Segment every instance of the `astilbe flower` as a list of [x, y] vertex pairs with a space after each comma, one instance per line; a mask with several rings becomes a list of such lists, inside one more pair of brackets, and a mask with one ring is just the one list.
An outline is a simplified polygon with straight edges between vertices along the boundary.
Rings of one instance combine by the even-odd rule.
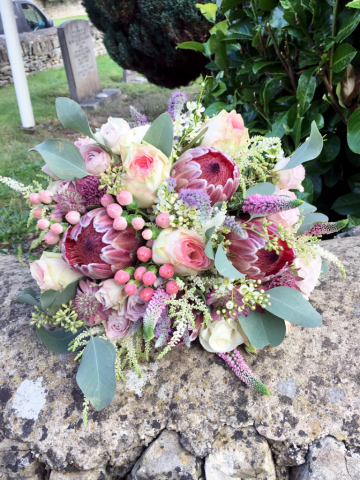
[[271, 395], [269, 391], [266, 387], [251, 371], [246, 363], [244, 359], [237, 349], [235, 349], [231, 352], [227, 353], [217, 353], [217, 355], [225, 361], [230, 367], [238, 378], [244, 382], [248, 386], [267, 396]]
[[172, 95], [169, 101], [168, 107], [168, 111], [167, 111], [171, 116], [173, 120], [174, 121], [178, 119], [180, 115], [187, 98], [185, 93], [184, 93], [180, 91], [175, 91]]
[[99, 191], [100, 183], [96, 176], [88, 176], [83, 178], [76, 181], [76, 188], [79, 193], [83, 198], [85, 202], [85, 206], [99, 205], [101, 204], [100, 200], [106, 194], [106, 189], [100, 190]]
[[53, 199], [56, 203], [53, 208], [54, 208], [53, 213], [58, 216], [62, 216], [66, 215], [69, 211], [76, 211], [81, 214], [85, 214], [87, 212], [85, 199], [83, 197], [76, 189], [74, 185], [69, 184], [68, 189], [54, 196]]
[[134, 121], [133, 124], [134, 127], [138, 127], [141, 126], [146, 125], [147, 121], [147, 119], [146, 115], [142, 114], [135, 109], [134, 107], [130, 106], [130, 113]]
[[63, 235], [62, 254], [62, 258], [76, 271], [84, 275], [93, 279], [104, 279], [112, 277], [116, 271], [135, 265], [137, 260], [136, 255], [136, 251], [142, 244], [141, 238], [136, 238], [136, 232], [132, 227], [128, 227], [124, 230], [118, 231], [113, 228], [113, 219], [108, 216], [105, 208], [97, 208], [89, 212], [81, 218], [79, 223], [73, 227], [69, 227]]
[[[261, 279], [265, 281], [269, 279], [286, 266], [291, 266], [296, 258], [296, 254], [294, 248], [289, 247], [286, 241], [277, 240], [278, 246], [283, 248], [277, 254], [275, 250], [264, 250], [268, 239], [263, 236], [262, 221], [261, 217], [252, 220], [236, 219], [236, 221], [240, 226], [245, 220], [248, 227], [253, 227], [255, 231], [249, 230], [244, 230], [245, 238], [232, 231], [224, 237], [231, 242], [228, 248], [230, 256], [229, 258], [232, 263], [240, 272], [245, 274], [252, 279]], [[267, 227], [268, 235], [276, 235], [277, 227], [274, 223]]]
[[245, 236], [244, 232], [241, 227], [236, 221], [233, 217], [227, 216], [226, 216], [222, 226], [224, 226], [228, 228], [233, 232], [240, 236], [241, 238], [245, 238]]
[[108, 317], [104, 310], [103, 305], [96, 299], [95, 295], [99, 288], [98, 286], [94, 285], [95, 284], [88, 280], [81, 280], [77, 289], [77, 295], [73, 301], [72, 305], [77, 314], [79, 319], [83, 320], [88, 321], [89, 325], [99, 324]]
[[304, 201], [297, 199], [291, 199], [290, 197], [282, 196], [265, 196], [258, 194], [253, 194], [244, 200], [242, 210], [252, 215], [259, 214], [268, 215], [295, 208], [299, 207]]
[[344, 219], [346, 220], [341, 220], [336, 222], [320, 223], [315, 224], [305, 235], [309, 236], [314, 235], [320, 235], [336, 233], [346, 226], [348, 222], [348, 220]]
[[154, 293], [149, 303], [143, 319], [144, 331], [144, 336], [147, 342], [148, 341], [155, 337], [154, 333], [155, 327], [162, 313], [166, 307], [166, 301], [172, 297], [160, 286]]
[[211, 147], [195, 147], [197, 148], [187, 150], [178, 160], [174, 165], [171, 171], [171, 176], [177, 180], [176, 191], [183, 189], [193, 189], [200, 190], [209, 195], [212, 206], [217, 202], [229, 200], [235, 192], [239, 184], [239, 169], [232, 159], [229, 155]]
[[200, 217], [202, 226], [206, 222], [209, 217], [211, 208], [210, 196], [200, 190], [188, 189], [181, 189], [178, 194], [179, 196], [178, 198], [189, 205], [190, 207], [194, 207], [200, 210]]

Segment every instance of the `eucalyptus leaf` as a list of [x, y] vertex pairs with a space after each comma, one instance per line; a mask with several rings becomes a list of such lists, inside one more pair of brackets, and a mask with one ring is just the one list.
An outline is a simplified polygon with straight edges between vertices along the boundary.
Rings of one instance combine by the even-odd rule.
[[293, 324], [308, 327], [316, 327], [321, 325], [322, 317], [303, 296], [300, 292], [289, 287], [277, 287], [266, 291], [270, 296], [270, 303], [272, 304], [267, 306], [267, 310], [271, 313]]
[[16, 298], [15, 302], [19, 303], [23, 303], [38, 307], [40, 310], [44, 311], [44, 310], [39, 302], [38, 303], [34, 294], [33, 290], [30, 292], [29, 288], [27, 288]]
[[56, 108], [58, 117], [63, 126], [81, 133], [91, 138], [95, 138], [91, 129], [85, 113], [78, 103], [68, 98], [64, 97], [58, 97], [56, 100]]
[[86, 169], [85, 163], [81, 154], [80, 153], [78, 148], [70, 141], [62, 139], [49, 139], [29, 150], [30, 151], [36, 151], [40, 153], [42, 157], [53, 173], [63, 180], [72, 180], [84, 178], [89, 175]]
[[205, 249], [205, 253], [208, 258], [212, 260], [215, 260], [215, 254], [213, 249], [211, 240], [209, 240], [206, 245]]
[[[36, 331], [39, 338], [47, 348], [51, 351], [60, 354], [72, 353], [68, 350], [69, 346], [69, 343], [77, 337], [81, 333], [86, 329], [84, 327], [80, 327], [75, 334], [71, 332], [67, 332], [62, 328], [53, 331], [47, 330], [42, 326], [39, 327], [41, 328], [37, 328]], [[81, 348], [80, 346], [77, 350]]]
[[166, 157], [170, 157], [172, 151], [173, 139], [173, 122], [170, 114], [166, 112], [162, 114], [154, 121], [142, 140], [146, 142], [162, 151]]
[[298, 206], [301, 216], [303, 216], [316, 211], [317, 209], [315, 206], [310, 204], [306, 202], [304, 202], [299, 208]]
[[56, 312], [60, 309], [62, 305], [67, 303], [71, 300], [75, 298], [77, 293], [78, 280], [70, 284], [63, 290], [60, 293], [55, 299], [47, 311], [48, 315], [52, 316], [56, 314]]
[[266, 182], [262, 183], [260, 183], [248, 189], [245, 194], [245, 199], [254, 194], [257, 194], [269, 196], [273, 195], [275, 192], [275, 187], [273, 184]]
[[286, 331], [286, 326], [284, 320], [274, 315], [268, 311], [259, 312], [255, 310], [250, 312], [248, 316], [242, 315], [238, 319], [242, 327], [250, 342], [256, 348], [261, 349], [270, 344], [273, 348], [281, 344], [285, 337]]
[[46, 290], [41, 294], [40, 298], [40, 302], [43, 308], [46, 310], [52, 305], [56, 298], [60, 295], [60, 291], [56, 290], [48, 289], [50, 290]]
[[[319, 156], [323, 147], [323, 140], [321, 135], [316, 125], [315, 121], [313, 121], [311, 127], [311, 133], [309, 139], [297, 149], [284, 169], [287, 170], [295, 167], [310, 160], [314, 159]], [[277, 171], [276, 167], [274, 170]]]
[[327, 222], [329, 218], [325, 215], [320, 213], [309, 213], [307, 214], [306, 214], [304, 219], [300, 227], [296, 233], [299, 235], [308, 232], [311, 228], [311, 227], [317, 223]]
[[223, 248], [222, 242], [218, 247], [215, 257], [215, 266], [219, 273], [225, 277], [237, 279], [244, 277], [246, 275], [241, 273], [235, 268], [227, 257]]
[[209, 240], [210, 240], [215, 230], [215, 226], [213, 227], [212, 227], [207, 230], [206, 229], [205, 236], [208, 241]]
[[101, 410], [110, 404], [115, 396], [116, 390], [115, 364], [116, 354], [114, 346], [107, 340], [91, 336], [90, 340], [86, 347], [82, 356], [80, 367], [77, 373], [76, 380], [85, 397], [88, 398], [96, 410]]

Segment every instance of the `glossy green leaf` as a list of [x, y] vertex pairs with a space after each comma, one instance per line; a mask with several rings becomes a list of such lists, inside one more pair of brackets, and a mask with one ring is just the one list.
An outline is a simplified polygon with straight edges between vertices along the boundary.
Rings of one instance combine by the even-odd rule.
[[221, 4], [222, 13], [224, 14], [225, 13], [229, 10], [235, 7], [241, 3], [242, 3], [242, 0], [223, 0]]
[[233, 25], [229, 28], [227, 38], [226, 36], [224, 40], [226, 41], [235, 39], [252, 40], [254, 36], [253, 34], [254, 24], [250, 19], [245, 19]]
[[335, 41], [332, 37], [333, 17], [333, 7], [324, 1], [316, 1], [311, 3], [311, 7], [314, 13], [313, 18], [313, 22], [315, 29], [315, 33], [314, 38], [317, 45], [322, 45], [321, 49], [325, 52], [329, 50], [332, 45], [334, 45]]
[[91, 337], [89, 342], [86, 347], [82, 356], [80, 367], [77, 373], [76, 380], [85, 397], [88, 398], [96, 410], [101, 410], [110, 404], [115, 396], [116, 390], [115, 363], [116, 355], [114, 346], [109, 341], [95, 337]]
[[56, 108], [58, 117], [63, 126], [81, 133], [91, 138], [95, 138], [91, 129], [85, 113], [78, 103], [68, 98], [64, 97], [58, 97], [56, 100]]
[[350, 190], [354, 193], [360, 194], [360, 174], [355, 174], [348, 178], [348, 184], [350, 188]]
[[213, 23], [215, 23], [216, 17], [217, 8], [216, 4], [212, 3], [208, 3], [206, 4], [196, 4], [196, 7], [200, 9], [201, 13], [205, 16], [206, 19]]
[[318, 158], [316, 159], [318, 160], [325, 163], [333, 161], [338, 155], [340, 151], [341, 147], [341, 141], [338, 135], [334, 134], [328, 134], [325, 138], [323, 149]]
[[355, 8], [357, 9], [360, 9], [360, 0], [354, 0], [349, 3], [345, 5], [348, 7]]
[[89, 175], [86, 169], [84, 160], [77, 147], [70, 141], [62, 139], [49, 139], [29, 150], [39, 152], [46, 163], [52, 171], [55, 174], [60, 178], [66, 180], [73, 180], [83, 178]]
[[287, 120], [288, 112], [284, 112], [284, 113], [280, 115], [272, 126], [272, 130], [268, 132], [265, 136], [268, 137], [275, 137], [282, 138], [285, 133], [285, 125]]
[[296, 233], [299, 235], [308, 232], [311, 228], [311, 227], [317, 223], [326, 222], [328, 221], [328, 217], [326, 215], [319, 213], [315, 212], [317, 213], [310, 213], [306, 214], [304, 219], [300, 227]]
[[250, 342], [255, 348], [260, 349], [264, 348], [269, 343], [273, 348], [281, 344], [285, 337], [286, 331], [286, 326], [284, 320], [265, 310], [261, 313], [255, 310], [250, 312], [249, 316], [241, 315], [238, 319], [242, 327]]
[[279, 0], [282, 6], [284, 11], [284, 18], [292, 27], [297, 27], [297, 17], [298, 17], [303, 27], [307, 27], [306, 20], [306, 16], [304, 8], [302, 5], [301, 0]]
[[360, 11], [358, 10], [353, 10], [347, 18], [342, 24], [340, 24], [339, 30], [336, 37], [336, 43], [340, 43], [343, 41], [353, 32], [360, 22]]
[[302, 73], [299, 79], [298, 86], [296, 94], [298, 102], [300, 103], [301, 109], [302, 116], [308, 109], [314, 96], [316, 87], [316, 82], [314, 74], [315, 73], [313, 68], [311, 68]]
[[69, 285], [56, 296], [54, 301], [48, 309], [47, 313], [51, 316], [55, 315], [56, 312], [60, 309], [62, 305], [67, 303], [71, 300], [75, 298], [77, 292], [78, 280]]
[[142, 140], [159, 149], [166, 157], [170, 157], [172, 151], [173, 139], [173, 123], [170, 114], [166, 112], [162, 114], [154, 121]]
[[310, 138], [302, 145], [297, 149], [291, 158], [285, 169], [293, 168], [301, 164], [318, 157], [322, 150], [323, 146], [323, 140], [321, 135], [317, 127], [315, 122], [312, 121]]
[[212, 34], [216, 33], [217, 30], [219, 30], [225, 35], [227, 34], [228, 28], [228, 20], [224, 20], [214, 25], [214, 27], [208, 31]]
[[331, 209], [342, 215], [354, 215], [360, 213], [360, 194], [356, 193], [352, 193], [344, 195], [337, 198], [331, 207]]
[[212, 116], [216, 115], [222, 110], [226, 107], [227, 107], [227, 103], [223, 102], [215, 102], [209, 106], [205, 111], [205, 115], [207, 115], [211, 118]]
[[58, 290], [54, 290], [50, 289], [45, 291], [41, 294], [40, 298], [40, 302], [43, 308], [46, 310], [51, 306], [60, 293]]
[[247, 198], [252, 195], [255, 194], [265, 195], [270, 196], [268, 195], [273, 195], [275, 191], [275, 186], [272, 184], [267, 182], [263, 182], [251, 187], [247, 190], [245, 194], [245, 198]]
[[272, 304], [267, 306], [267, 310], [277, 316], [293, 324], [308, 327], [316, 327], [321, 325], [322, 317], [303, 296], [300, 292], [289, 287], [277, 287], [266, 291], [270, 296], [270, 303]]
[[36, 331], [39, 338], [47, 348], [51, 351], [60, 354], [72, 353], [68, 351], [69, 343], [77, 337], [81, 333], [86, 329], [83, 327], [79, 328], [75, 334], [71, 332], [67, 332], [62, 328], [53, 331], [47, 330], [42, 326], [39, 327], [41, 328], [37, 328]]
[[264, 62], [259, 62], [253, 65], [252, 70], [254, 74], [256, 74], [261, 70], [267, 67], [267, 66], [274, 65], [274, 62], [270, 62], [262, 61]]
[[265, 11], [270, 11], [274, 9], [277, 5], [278, 4], [277, 0], [258, 0], [259, 8]]
[[218, 247], [215, 257], [215, 266], [219, 273], [225, 277], [237, 279], [241, 278], [245, 276], [245, 274], [240, 273], [232, 264], [230, 260], [226, 256], [222, 243]]
[[178, 45], [177, 46], [176, 48], [182, 49], [186, 49], [191, 50], [198, 51], [202, 53], [205, 53], [205, 46], [201, 43], [193, 41], [187, 41], [189, 42], [184, 42]]
[[321, 269], [321, 273], [319, 277], [319, 279], [323, 279], [327, 273], [328, 271], [328, 265], [327, 261], [323, 261], [322, 264]]
[[218, 31], [217, 30], [216, 35], [211, 35], [209, 42], [209, 46], [212, 53], [216, 55], [214, 60], [217, 67], [221, 70], [226, 70], [227, 68], [228, 62], [227, 58], [226, 45], [223, 41], [224, 37], [226, 38], [222, 32]]
[[290, 25], [289, 24], [286, 20], [285, 21], [283, 8], [281, 6], [277, 6], [270, 14], [269, 23], [272, 28], [281, 28], [285, 27]]
[[360, 154], [360, 108], [359, 105], [351, 115], [348, 121], [348, 127], [347, 136], [348, 144], [351, 150], [355, 153]]
[[338, 73], [345, 69], [356, 55], [357, 53], [355, 48], [349, 44], [343, 44], [336, 48], [333, 59], [333, 72]]

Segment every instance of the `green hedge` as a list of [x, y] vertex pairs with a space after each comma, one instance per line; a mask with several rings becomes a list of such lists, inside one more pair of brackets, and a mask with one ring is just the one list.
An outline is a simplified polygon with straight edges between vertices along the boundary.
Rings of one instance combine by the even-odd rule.
[[360, 0], [356, 0], [349, 5], [346, 0], [255, 0], [244, 2], [238, 0], [219, 0], [216, 15], [213, 6], [209, 5], [211, 12], [207, 14], [211, 34], [210, 40], [202, 44], [194, 42], [179, 46], [200, 51], [210, 60], [208, 66], [212, 74], [207, 83], [205, 101], [207, 108], [206, 113], [210, 116], [224, 108], [228, 110], [235, 109], [242, 114], [250, 132], [280, 137], [288, 154], [292, 153], [309, 134], [311, 123], [314, 119], [325, 139], [323, 151], [318, 158], [306, 164], [305, 192], [301, 195], [304, 200], [315, 203], [319, 210], [328, 215], [334, 220], [349, 215], [360, 218], [360, 28]]

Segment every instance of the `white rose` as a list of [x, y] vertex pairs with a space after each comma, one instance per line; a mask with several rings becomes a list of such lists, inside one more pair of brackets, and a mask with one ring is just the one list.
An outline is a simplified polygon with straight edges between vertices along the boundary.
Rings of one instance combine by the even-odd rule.
[[121, 155], [124, 162], [128, 154], [129, 149], [132, 143], [141, 144], [143, 138], [147, 132], [151, 125], [144, 125], [142, 126], [136, 127], [125, 133], [121, 135], [119, 140]]
[[101, 126], [100, 133], [106, 145], [116, 154], [120, 154], [120, 146], [119, 142], [121, 135], [125, 134], [130, 131], [130, 127], [126, 121], [121, 118], [117, 118], [109, 117], [107, 123]]
[[244, 340], [240, 332], [240, 322], [232, 320], [228, 322], [223, 319], [218, 321], [213, 322], [207, 326], [203, 323], [201, 327], [199, 336], [200, 342], [205, 350], [214, 353], [224, 353], [232, 351], [239, 345], [244, 343]]

